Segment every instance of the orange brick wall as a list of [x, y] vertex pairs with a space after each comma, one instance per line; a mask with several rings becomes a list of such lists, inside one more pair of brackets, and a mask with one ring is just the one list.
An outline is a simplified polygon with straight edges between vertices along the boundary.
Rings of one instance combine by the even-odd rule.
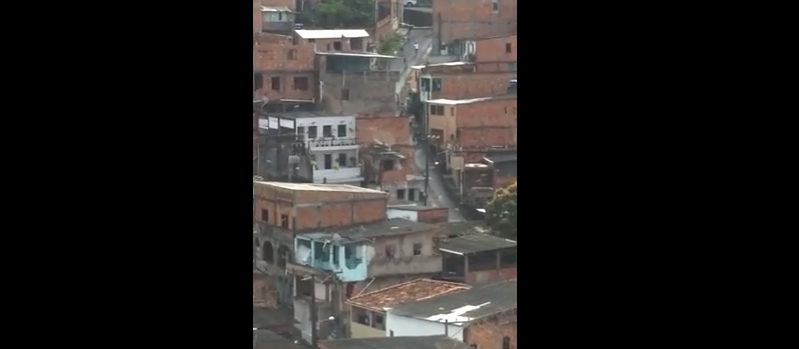
[[517, 117], [516, 113], [517, 99], [498, 99], [476, 103], [464, 104], [456, 106], [458, 138], [459, 145], [464, 148], [481, 148], [485, 147], [513, 145], [517, 144]]
[[516, 73], [472, 73], [450, 74], [432, 74], [433, 79], [440, 78], [442, 81], [442, 90], [432, 92], [432, 99], [466, 99], [493, 96], [507, 93], [509, 82], [512, 78], [516, 77]]
[[[328, 228], [375, 222], [386, 218], [386, 206], [388, 202], [388, 195], [381, 193], [360, 193], [329, 191], [294, 191], [262, 185], [256, 185], [255, 221], [263, 224], [261, 212], [265, 209], [269, 211], [269, 221], [271, 225], [280, 226], [281, 220], [281, 215], [287, 215], [289, 219], [289, 229], [302, 230], [316, 228]], [[308, 206], [303, 206], [303, 204], [315, 204]]]
[[[513, 35], [511, 36], [480, 40], [476, 41], [475, 60], [476, 63], [487, 62], [517, 62], [517, 35]], [[506, 44], [511, 44], [511, 53], [506, 52]]]
[[449, 208], [437, 208], [435, 209], [431, 209], [418, 212], [418, 221], [420, 222], [433, 224], [436, 223], [443, 223], [448, 222], [449, 218]]
[[356, 130], [358, 142], [362, 144], [370, 144], [378, 142], [390, 145], [406, 145], [411, 143], [411, 137], [410, 126], [408, 117], [396, 117], [391, 114], [384, 114], [379, 116], [365, 115], [359, 116], [356, 120]]
[[450, 43], [455, 40], [479, 38], [513, 33], [517, 32], [517, 16], [516, 12], [517, 0], [498, 0], [500, 7], [496, 14], [493, 10], [493, 5], [491, 1], [481, 0], [435, 0], [432, 5], [434, 42], [438, 48], [437, 39], [439, 35], [443, 44]]

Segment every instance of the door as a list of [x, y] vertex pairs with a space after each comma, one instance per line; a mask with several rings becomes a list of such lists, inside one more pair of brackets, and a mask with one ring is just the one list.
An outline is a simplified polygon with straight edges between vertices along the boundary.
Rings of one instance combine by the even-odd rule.
[[427, 101], [432, 99], [432, 77], [428, 75], [420, 77], [420, 90], [419, 88], [420, 95], [420, 99], [422, 102]]

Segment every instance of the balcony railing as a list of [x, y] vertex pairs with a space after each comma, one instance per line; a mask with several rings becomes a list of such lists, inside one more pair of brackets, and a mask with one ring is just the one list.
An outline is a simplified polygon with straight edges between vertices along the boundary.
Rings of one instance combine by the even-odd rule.
[[337, 148], [346, 147], [357, 147], [358, 145], [357, 140], [350, 138], [322, 138], [318, 139], [312, 139], [307, 141], [308, 146], [310, 149], [323, 148], [332, 148], [339, 147]]

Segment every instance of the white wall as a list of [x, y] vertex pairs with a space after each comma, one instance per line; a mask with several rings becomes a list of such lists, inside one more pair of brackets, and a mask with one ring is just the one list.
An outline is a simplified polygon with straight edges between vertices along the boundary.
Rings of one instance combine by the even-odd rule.
[[[386, 318], [386, 336], [390, 336], [392, 330], [395, 336], [424, 336], [443, 335], [446, 333], [444, 324], [395, 315], [389, 311]], [[462, 327], [455, 325], [447, 325], [449, 330], [448, 334], [450, 338], [463, 341], [463, 335]]]
[[355, 138], [355, 116], [342, 116], [338, 117], [318, 117], [298, 118], [296, 124], [297, 127], [306, 127], [306, 133], [309, 126], [317, 126], [317, 138], [322, 138], [323, 126], [328, 125], [332, 126], [333, 135], [337, 138], [341, 138], [343, 137], [338, 137], [337, 130], [338, 125], [347, 125], [347, 136], [342, 138]]
[[418, 211], [405, 210], [393, 208], [389, 208], [387, 211], [387, 216], [389, 219], [400, 218], [416, 222], [418, 222]]

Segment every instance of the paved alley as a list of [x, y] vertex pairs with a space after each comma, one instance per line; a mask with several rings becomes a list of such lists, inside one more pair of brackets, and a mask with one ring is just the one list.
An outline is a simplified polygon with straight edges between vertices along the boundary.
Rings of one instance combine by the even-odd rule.
[[[462, 216], [457, 207], [447, 195], [445, 185], [440, 175], [435, 168], [431, 167], [430, 169], [429, 190], [428, 205], [435, 207], [449, 207], [449, 222], [462, 222], [466, 220]], [[427, 160], [427, 152], [423, 150], [423, 145], [417, 145], [415, 156], [415, 163], [418, 175], [424, 176], [425, 168], [425, 163]]]

